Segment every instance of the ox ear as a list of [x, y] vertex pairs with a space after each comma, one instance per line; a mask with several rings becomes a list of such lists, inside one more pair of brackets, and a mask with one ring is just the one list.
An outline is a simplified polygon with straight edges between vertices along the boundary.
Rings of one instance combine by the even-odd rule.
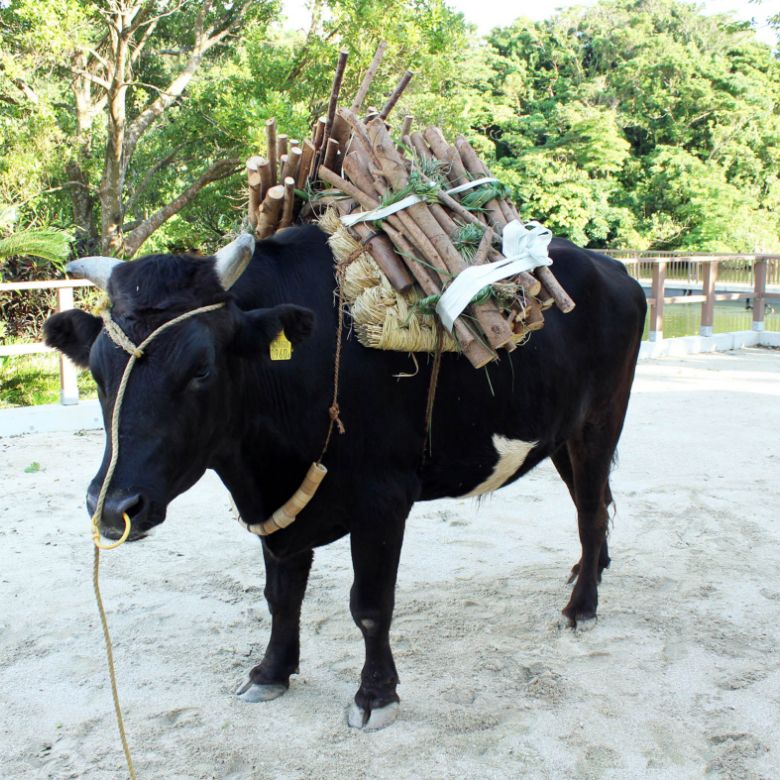
[[282, 331], [294, 347], [310, 335], [314, 325], [314, 313], [309, 309], [290, 304], [285, 304], [268, 309], [259, 309], [243, 312], [242, 323], [236, 336], [235, 347], [239, 354], [248, 357], [267, 356], [270, 344]]
[[62, 352], [80, 367], [84, 368], [88, 367], [90, 350], [102, 327], [101, 319], [80, 310], [74, 309], [52, 315], [46, 322], [44, 326], [44, 339], [46, 344]]

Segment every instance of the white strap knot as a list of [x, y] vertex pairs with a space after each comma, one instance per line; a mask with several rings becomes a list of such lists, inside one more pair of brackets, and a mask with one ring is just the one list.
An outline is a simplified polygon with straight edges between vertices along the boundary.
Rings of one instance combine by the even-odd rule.
[[548, 248], [553, 233], [536, 221], [528, 222], [529, 230], [517, 220], [511, 220], [503, 230], [502, 252], [504, 259], [492, 263], [470, 266], [459, 273], [442, 295], [435, 309], [448, 332], [452, 332], [455, 320], [469, 304], [476, 294], [487, 285], [505, 278], [542, 266], [548, 266], [553, 263], [548, 254]]

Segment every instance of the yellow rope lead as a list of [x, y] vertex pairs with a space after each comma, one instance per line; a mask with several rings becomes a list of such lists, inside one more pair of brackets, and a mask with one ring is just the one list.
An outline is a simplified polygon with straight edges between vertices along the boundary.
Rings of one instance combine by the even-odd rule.
[[137, 346], [133, 343], [112, 319], [108, 311], [102, 312], [107, 333], [115, 343], [129, 353], [130, 357], [125, 367], [115, 399], [111, 425], [111, 457], [98, 498], [95, 512], [92, 518], [92, 539], [94, 546], [93, 585], [101, 621], [105, 645], [114, 706], [119, 733], [129, 773], [130, 780], [136, 780], [136, 775], [131, 756], [120, 705], [114, 664], [112, 643], [99, 585], [99, 562], [100, 550], [112, 550], [122, 545], [127, 539], [131, 531], [131, 520], [127, 513], [122, 513], [125, 524], [124, 532], [119, 540], [111, 544], [105, 545], [100, 542], [100, 521], [102, 517], [105, 500], [119, 458], [119, 426], [122, 403], [131, 372], [135, 364], [144, 354], [144, 350], [152, 340], [165, 330], [197, 314], [215, 310], [224, 306], [223, 302], [192, 310], [176, 317], [157, 328]]

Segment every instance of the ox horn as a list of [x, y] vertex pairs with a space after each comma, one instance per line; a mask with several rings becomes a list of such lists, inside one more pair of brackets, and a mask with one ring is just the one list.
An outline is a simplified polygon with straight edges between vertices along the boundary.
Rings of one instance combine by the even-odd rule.
[[69, 262], [66, 266], [67, 273], [78, 278], [86, 278], [101, 289], [106, 290], [111, 273], [116, 266], [122, 264], [123, 261], [113, 258], [102, 256], [90, 256]]
[[215, 255], [215, 270], [224, 289], [228, 290], [237, 280], [245, 270], [254, 252], [255, 240], [251, 234], [244, 233], [229, 244], [218, 251]]

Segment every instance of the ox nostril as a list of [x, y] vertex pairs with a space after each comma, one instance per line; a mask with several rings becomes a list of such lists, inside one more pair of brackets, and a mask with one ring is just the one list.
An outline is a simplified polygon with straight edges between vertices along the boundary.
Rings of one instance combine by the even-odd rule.
[[[138, 493], [121, 493], [107, 496], [103, 506], [102, 516], [100, 524], [101, 533], [109, 539], [120, 538], [125, 528], [124, 516], [126, 513], [132, 522], [141, 517], [147, 505], [145, 497]], [[138, 532], [137, 523], [133, 523], [132, 537]]]
[[116, 504], [116, 513], [121, 518], [125, 513], [132, 519], [143, 511], [144, 499], [140, 494], [134, 494], [124, 498]]

